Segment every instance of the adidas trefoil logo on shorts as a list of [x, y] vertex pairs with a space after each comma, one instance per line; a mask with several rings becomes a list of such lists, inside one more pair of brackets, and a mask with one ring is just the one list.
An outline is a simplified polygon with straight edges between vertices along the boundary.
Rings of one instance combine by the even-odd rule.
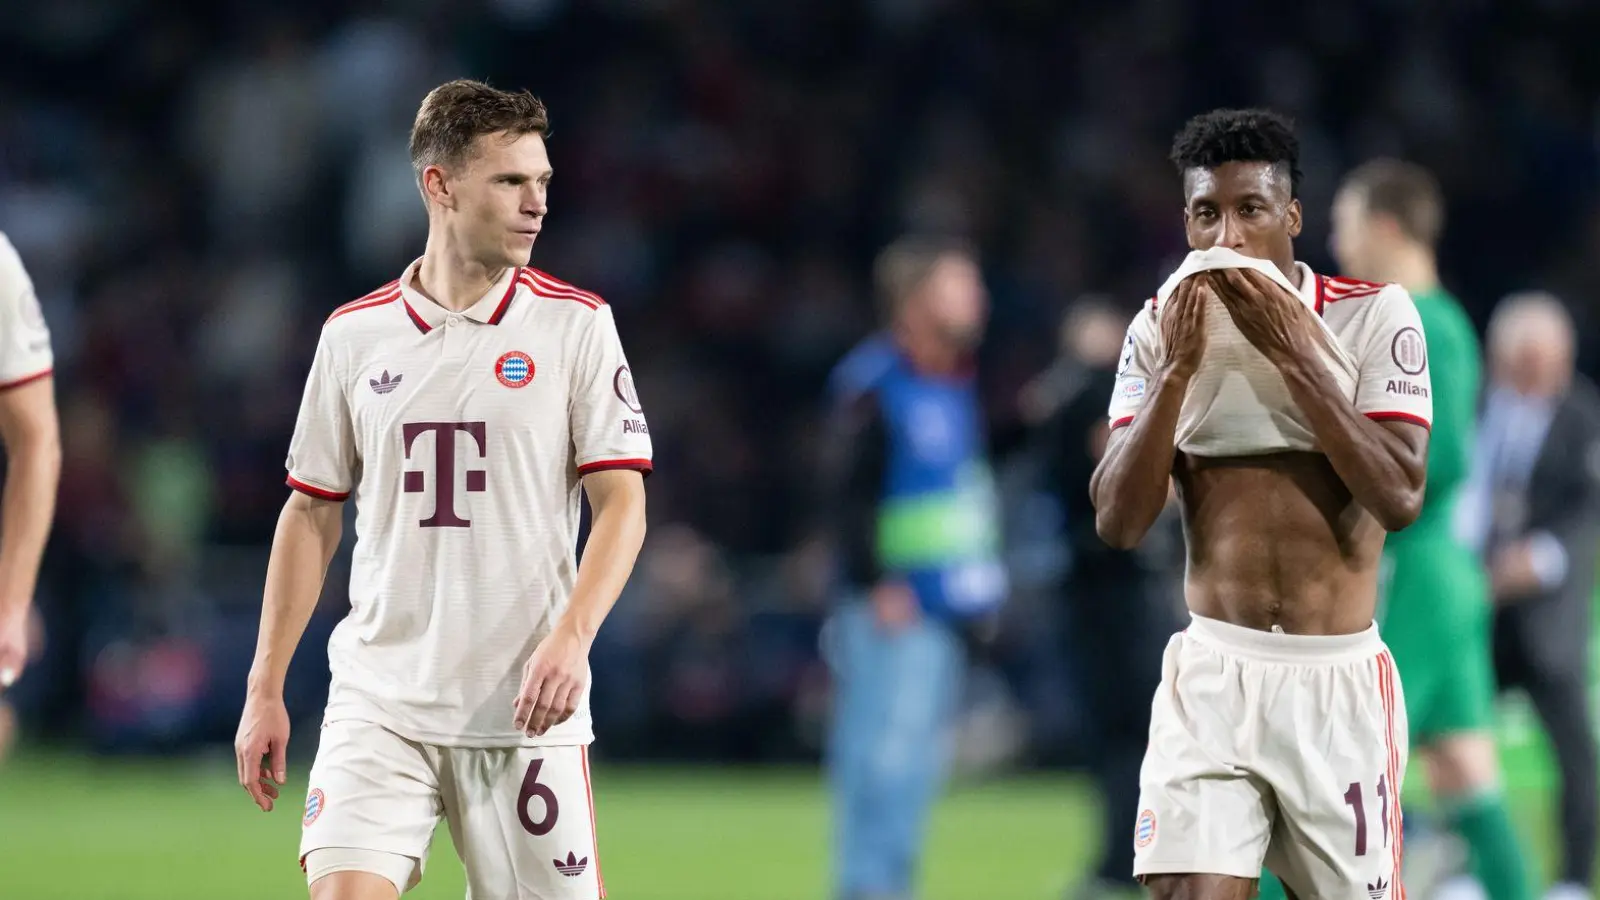
[[574, 852], [569, 851], [565, 862], [559, 859], [552, 860], [557, 870], [563, 875], [569, 877], [576, 877], [584, 872], [589, 861], [587, 857], [577, 858]]
[[1384, 896], [1388, 889], [1389, 885], [1380, 877], [1375, 883], [1367, 885], [1367, 891], [1371, 900], [1380, 900]]
[[387, 370], [384, 370], [379, 378], [373, 379], [369, 379], [369, 384], [374, 391], [381, 395], [391, 392], [397, 388], [402, 380], [402, 375], [396, 375], [391, 378]]

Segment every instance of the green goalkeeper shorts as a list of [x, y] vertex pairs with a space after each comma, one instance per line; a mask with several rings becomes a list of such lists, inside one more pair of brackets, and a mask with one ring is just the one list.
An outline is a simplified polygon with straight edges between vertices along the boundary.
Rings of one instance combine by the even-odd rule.
[[1379, 622], [1381, 635], [1390, 649], [1399, 670], [1414, 746], [1425, 746], [1435, 739], [1454, 733], [1490, 730], [1494, 696], [1490, 611], [1486, 575], [1475, 556], [1450, 539], [1409, 540], [1385, 551], [1380, 578]]

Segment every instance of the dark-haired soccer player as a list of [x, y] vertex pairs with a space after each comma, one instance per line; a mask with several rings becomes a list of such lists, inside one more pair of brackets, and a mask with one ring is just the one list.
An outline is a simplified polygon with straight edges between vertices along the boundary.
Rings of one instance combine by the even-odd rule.
[[1401, 900], [1399, 794], [1408, 751], [1405, 705], [1392, 660], [1374, 625], [1378, 567], [1386, 534], [1415, 522], [1422, 503], [1431, 412], [1425, 345], [1416, 308], [1402, 287], [1318, 276], [1294, 257], [1293, 240], [1301, 231], [1297, 140], [1288, 121], [1268, 111], [1219, 110], [1192, 119], [1176, 137], [1172, 157], [1183, 177], [1187, 241], [1196, 251], [1219, 247], [1271, 263], [1296, 291], [1248, 268], [1207, 271], [1186, 279], [1161, 304], [1147, 303], [1131, 325], [1110, 412], [1115, 431], [1091, 486], [1100, 535], [1114, 546], [1133, 547], [1157, 517], [1175, 478], [1187, 533], [1189, 629], [1168, 644], [1141, 779], [1135, 871], [1156, 898], [1249, 898], [1264, 862], [1296, 897]]
[[[536, 97], [454, 80], [429, 92], [414, 122], [410, 152], [430, 224], [424, 254], [387, 285], [334, 311], [323, 327], [287, 457], [290, 495], [278, 522], [267, 572], [260, 634], [236, 744], [239, 781], [261, 809], [271, 811], [284, 781], [289, 721], [282, 694], [285, 675], [339, 541], [345, 501], [357, 504], [348, 614], [327, 646], [332, 682], [304, 809], [300, 853], [313, 900], [393, 900], [420, 881], [439, 819], [447, 821], [473, 897], [599, 900], [605, 896], [590, 790], [589, 646], [631, 572], [646, 528], [643, 474], [652, 469], [649, 433], [610, 308], [596, 296], [526, 266], [544, 219], [552, 172], [545, 145], [546, 109]], [[574, 559], [582, 494], [595, 514], [581, 565]]]

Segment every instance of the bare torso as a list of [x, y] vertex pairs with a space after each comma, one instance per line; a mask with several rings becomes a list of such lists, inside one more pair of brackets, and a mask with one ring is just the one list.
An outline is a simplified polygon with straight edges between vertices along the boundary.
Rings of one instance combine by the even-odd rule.
[[1349, 634], [1369, 628], [1375, 612], [1377, 573], [1385, 532], [1376, 519], [1359, 505], [1322, 454], [1295, 452], [1245, 458], [1211, 459], [1178, 454], [1173, 465], [1186, 536], [1188, 562], [1185, 589], [1189, 609], [1200, 615], [1263, 631], [1277, 626], [1289, 634]]

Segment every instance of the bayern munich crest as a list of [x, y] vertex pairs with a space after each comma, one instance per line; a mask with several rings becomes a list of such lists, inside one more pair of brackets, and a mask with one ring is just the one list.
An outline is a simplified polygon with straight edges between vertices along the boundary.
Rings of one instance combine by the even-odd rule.
[[317, 819], [325, 805], [325, 797], [320, 788], [313, 788], [307, 795], [303, 820], [303, 826], [309, 826]]
[[1156, 817], [1153, 811], [1145, 808], [1140, 814], [1137, 821], [1135, 831], [1135, 845], [1138, 850], [1149, 846], [1154, 841], [1156, 832]]
[[497, 361], [494, 369], [496, 378], [502, 385], [512, 388], [522, 388], [533, 381], [535, 367], [531, 357], [520, 351], [511, 351], [502, 355]]

